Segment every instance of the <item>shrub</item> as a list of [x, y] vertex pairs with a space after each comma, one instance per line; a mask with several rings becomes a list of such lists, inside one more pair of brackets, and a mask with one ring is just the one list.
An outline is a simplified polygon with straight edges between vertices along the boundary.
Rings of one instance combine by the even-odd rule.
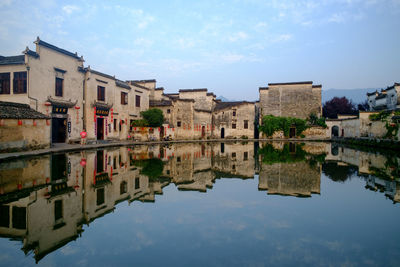
[[285, 117], [278, 117], [271, 115], [265, 115], [262, 120], [262, 124], [259, 128], [259, 130], [266, 134], [269, 137], [273, 135], [275, 131], [277, 131], [282, 130], [284, 134], [285, 137], [288, 137], [290, 129], [292, 126], [296, 127], [296, 135], [300, 135], [304, 130], [308, 128], [306, 120], [298, 119], [299, 118]]
[[162, 110], [155, 108], [151, 108], [151, 109], [141, 112], [141, 115], [146, 122], [147, 120], [148, 125], [146, 126], [154, 127], [158, 127], [162, 126], [163, 122], [164, 122], [164, 118]]

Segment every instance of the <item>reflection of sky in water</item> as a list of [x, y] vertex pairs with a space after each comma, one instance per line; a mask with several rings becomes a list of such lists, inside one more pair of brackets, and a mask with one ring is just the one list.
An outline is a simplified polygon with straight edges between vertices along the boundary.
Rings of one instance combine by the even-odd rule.
[[[99, 266], [134, 265], [140, 266], [189, 265], [324, 265], [400, 265], [400, 235], [399, 226], [400, 218], [399, 207], [383, 197], [382, 193], [366, 190], [364, 181], [355, 177], [343, 183], [332, 182], [322, 174], [321, 183], [321, 195], [314, 194], [311, 198], [300, 198], [269, 195], [264, 191], [257, 191], [258, 176], [251, 180], [229, 179], [217, 179], [212, 189], [206, 193], [178, 191], [175, 185], [171, 184], [163, 189], [164, 195], [156, 195], [156, 203], [126, 202], [119, 204], [114, 212], [96, 220], [88, 226], [84, 226], [84, 231], [81, 237], [47, 256], [38, 263], [43, 266], [60, 266], [83, 265]], [[20, 249], [21, 243], [1, 238], [0, 243], [0, 265], [19, 266], [35, 263], [31, 255], [25, 257]]]

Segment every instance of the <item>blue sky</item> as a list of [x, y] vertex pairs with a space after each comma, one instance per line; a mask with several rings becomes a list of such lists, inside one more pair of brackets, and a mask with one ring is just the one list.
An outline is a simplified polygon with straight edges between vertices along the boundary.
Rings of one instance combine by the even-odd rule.
[[293, 0], [269, 1], [265, 0], [205, 1], [28, 1], [0, 0], [0, 55], [18, 55], [28, 46], [33, 50], [36, 36], [47, 42], [84, 56], [86, 66], [116, 76], [121, 79], [157, 79], [157, 85], [165, 88], [168, 93], [184, 88], [207, 88], [217, 94], [232, 99], [254, 100], [258, 98], [258, 87], [265, 86], [270, 82], [283, 82], [312, 80], [316, 84], [323, 84], [323, 89], [336, 88], [371, 88], [384, 87], [400, 81], [400, 0]]

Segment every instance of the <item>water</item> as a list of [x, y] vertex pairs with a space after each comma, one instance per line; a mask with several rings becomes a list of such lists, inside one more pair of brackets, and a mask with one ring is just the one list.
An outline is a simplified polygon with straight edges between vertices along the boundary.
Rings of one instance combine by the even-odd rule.
[[0, 266], [26, 266], [33, 265], [54, 266], [88, 265], [93, 266], [145, 266], [199, 266], [336, 265], [362, 266], [367, 265], [400, 266], [400, 218], [399, 207], [400, 195], [399, 158], [395, 155], [374, 154], [348, 148], [332, 147], [330, 143], [287, 144], [283, 143], [260, 144], [248, 143], [181, 144], [166, 146], [147, 146], [125, 147], [46, 156], [0, 163]]

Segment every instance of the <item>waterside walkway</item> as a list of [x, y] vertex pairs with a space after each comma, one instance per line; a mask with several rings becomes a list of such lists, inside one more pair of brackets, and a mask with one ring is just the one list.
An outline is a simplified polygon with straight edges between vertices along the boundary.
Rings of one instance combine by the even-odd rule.
[[283, 142], [288, 141], [293, 142], [316, 141], [329, 141], [329, 139], [322, 139], [300, 138], [292, 138], [290, 139], [215, 139], [193, 140], [183, 140], [161, 141], [116, 141], [104, 143], [84, 144], [86, 145], [74, 144], [58, 144], [50, 148], [40, 149], [36, 150], [24, 151], [5, 153], [0, 153], [0, 162], [3, 160], [9, 160], [15, 158], [37, 156], [52, 153], [70, 152], [74, 151], [87, 150], [110, 147], [123, 146], [146, 145], [168, 144], [179, 143], [196, 143], [227, 142], [252, 142], [275, 141]]

